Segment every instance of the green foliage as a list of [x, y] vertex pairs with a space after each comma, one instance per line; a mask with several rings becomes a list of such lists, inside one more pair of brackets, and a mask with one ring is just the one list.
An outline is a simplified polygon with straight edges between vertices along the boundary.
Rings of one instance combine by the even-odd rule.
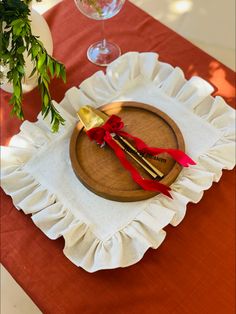
[[[49, 85], [53, 77], [61, 78], [65, 83], [66, 79], [66, 75], [65, 66], [49, 55], [37, 37], [32, 34], [30, 22], [29, 18], [30, 12], [28, 5], [30, 1], [14, 0], [1, 0], [0, 5], [0, 25], [1, 29], [0, 38], [0, 64], [6, 65], [8, 66], [7, 75], [8, 82], [12, 83], [13, 87], [13, 94], [10, 100], [10, 104], [12, 105], [12, 114], [16, 115], [18, 118], [23, 119], [24, 115], [22, 109], [22, 81], [25, 74], [24, 65], [25, 67], [24, 53], [27, 51], [34, 65], [33, 71], [30, 76], [32, 76], [37, 72], [38, 82], [38, 87], [41, 95], [42, 105], [42, 112], [44, 119], [50, 112], [51, 118], [52, 131], [54, 132], [58, 131], [60, 124], [64, 124], [64, 120], [53, 105], [49, 89]], [[0, 72], [0, 78], [2, 76]]]

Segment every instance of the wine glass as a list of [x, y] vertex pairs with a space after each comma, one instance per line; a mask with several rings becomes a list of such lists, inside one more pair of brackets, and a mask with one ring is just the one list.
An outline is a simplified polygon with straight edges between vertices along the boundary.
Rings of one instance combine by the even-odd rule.
[[120, 56], [121, 52], [120, 48], [114, 43], [107, 41], [104, 36], [104, 20], [111, 18], [117, 14], [118, 14], [124, 4], [125, 0], [75, 0], [75, 3], [78, 9], [86, 16], [92, 19], [97, 20], [101, 20], [101, 29], [102, 39], [95, 43], [90, 46], [87, 51], [87, 56], [90, 61], [95, 64], [102, 66], [106, 66]]

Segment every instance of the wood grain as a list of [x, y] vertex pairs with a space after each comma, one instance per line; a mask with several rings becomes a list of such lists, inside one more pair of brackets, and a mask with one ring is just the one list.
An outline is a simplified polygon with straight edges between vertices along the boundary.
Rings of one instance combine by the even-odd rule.
[[[100, 148], [95, 142], [91, 142], [85, 132], [81, 123], [79, 121], [73, 132], [70, 143], [70, 156], [73, 169], [79, 180], [90, 190], [100, 196], [112, 200], [126, 202], [143, 200], [155, 196], [158, 192], [145, 191], [133, 181], [129, 173], [124, 169], [119, 160], [115, 155], [112, 149], [107, 146]], [[109, 115], [115, 114], [121, 117], [125, 125], [124, 131], [140, 138], [150, 146], [154, 147], [171, 148], [183, 150], [185, 149], [184, 140], [180, 130], [171, 118], [161, 111], [149, 105], [137, 102], [116, 102], [98, 108]], [[177, 177], [181, 171], [182, 167], [177, 163], [167, 154], [161, 154], [157, 157], [165, 158], [164, 162], [149, 158], [147, 159], [165, 174], [164, 178], [159, 181], [169, 186]], [[151, 179], [147, 173], [128, 156], [126, 157], [136, 168], [144, 178]]]

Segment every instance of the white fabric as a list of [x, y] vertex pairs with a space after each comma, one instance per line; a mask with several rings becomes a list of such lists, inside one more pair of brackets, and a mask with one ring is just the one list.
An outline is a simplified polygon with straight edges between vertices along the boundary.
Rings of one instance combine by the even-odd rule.
[[[72, 262], [90, 272], [102, 269], [128, 266], [139, 261], [149, 247], [156, 248], [161, 244], [165, 237], [164, 227], [170, 223], [175, 227], [184, 218], [187, 202], [197, 202], [201, 199], [203, 192], [211, 186], [213, 181], [218, 181], [223, 169], [232, 169], [235, 164], [234, 155], [235, 133], [234, 110], [227, 105], [221, 97], [212, 98], [210, 95], [214, 88], [197, 76], [186, 82], [182, 71], [158, 60], [158, 56], [153, 53], [137, 53], [133, 52], [123, 55], [109, 66], [105, 75], [101, 70], [83, 82], [78, 90], [75, 86], [66, 92], [65, 97], [57, 108], [66, 120], [66, 125], [56, 134], [50, 133], [50, 123], [39, 115], [37, 123], [24, 122], [21, 127], [21, 132], [11, 139], [10, 146], [2, 148], [2, 188], [11, 196], [16, 207], [23, 210], [27, 214], [32, 214], [33, 221], [49, 238], [55, 239], [61, 236], [65, 238], [64, 253]], [[119, 100], [124, 101], [134, 100], [152, 105], [167, 113], [178, 125], [185, 139], [186, 151], [197, 163], [198, 165], [183, 169], [175, 182], [171, 185], [173, 200], [161, 195], [141, 202], [121, 203], [104, 199], [87, 190], [76, 177], [70, 165], [69, 150], [70, 137], [77, 121], [76, 112], [82, 105], [89, 104], [97, 107], [106, 103]]]

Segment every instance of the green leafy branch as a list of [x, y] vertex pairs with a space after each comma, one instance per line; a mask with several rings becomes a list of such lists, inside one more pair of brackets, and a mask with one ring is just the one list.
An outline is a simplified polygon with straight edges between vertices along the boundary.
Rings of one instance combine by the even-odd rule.
[[37, 73], [38, 81], [38, 87], [41, 95], [42, 105], [42, 114], [44, 118], [50, 113], [51, 115], [52, 132], [58, 131], [60, 124], [64, 124], [64, 120], [54, 106], [52, 100], [49, 89], [49, 85], [53, 77], [61, 78], [66, 83], [66, 75], [65, 66], [56, 60], [48, 54], [42, 43], [38, 38], [32, 34], [29, 17], [30, 13], [27, 3], [20, 0], [2, 0], [0, 3], [0, 24], [1, 28], [0, 41], [0, 56], [1, 64], [7, 66], [7, 79], [13, 86], [13, 93], [9, 103], [12, 105], [12, 114], [16, 115], [20, 120], [24, 118], [22, 107], [22, 84], [25, 74], [25, 57], [26, 53], [30, 56], [34, 66], [30, 77]]

